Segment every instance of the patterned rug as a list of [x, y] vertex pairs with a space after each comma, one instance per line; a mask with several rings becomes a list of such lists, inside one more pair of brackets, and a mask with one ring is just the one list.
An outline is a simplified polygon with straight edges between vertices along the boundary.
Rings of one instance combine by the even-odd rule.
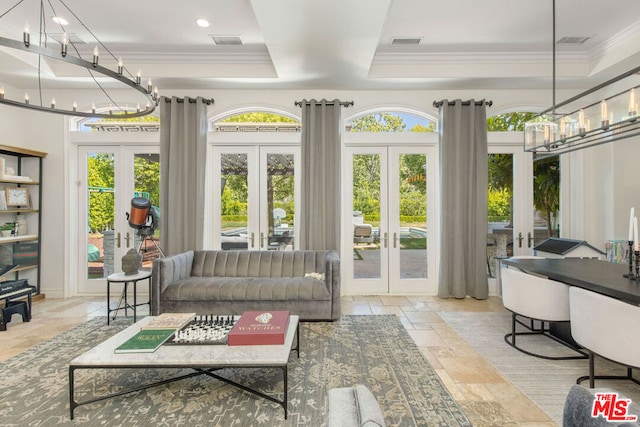
[[[396, 316], [344, 316], [338, 321], [301, 323], [300, 359], [293, 352], [289, 364], [288, 420], [284, 420], [284, 412], [280, 406], [209, 377], [202, 376], [186, 379], [76, 408], [74, 421], [69, 420], [68, 363], [74, 358], [130, 324], [126, 319], [118, 319], [107, 327], [105, 318], [97, 318], [64, 333], [0, 364], [3, 379], [0, 391], [0, 426], [45, 426], [82, 424], [92, 426], [174, 426], [178, 425], [247, 426], [321, 426], [326, 420], [326, 397], [328, 389], [362, 384], [367, 385], [376, 397], [383, 411], [388, 426], [467, 426], [471, 425], [412, 340]], [[104, 370], [81, 370], [76, 372], [76, 398], [82, 400], [189, 372], [185, 370], [152, 369]], [[258, 389], [277, 398], [282, 399], [282, 372], [278, 369], [226, 369], [220, 374]]]

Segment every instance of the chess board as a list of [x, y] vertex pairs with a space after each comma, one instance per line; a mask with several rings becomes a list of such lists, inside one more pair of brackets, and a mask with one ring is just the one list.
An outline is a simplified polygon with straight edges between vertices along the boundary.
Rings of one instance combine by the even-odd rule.
[[224, 316], [204, 315], [197, 315], [193, 320], [175, 333], [164, 345], [226, 345], [229, 332], [235, 323], [236, 319], [231, 315]]

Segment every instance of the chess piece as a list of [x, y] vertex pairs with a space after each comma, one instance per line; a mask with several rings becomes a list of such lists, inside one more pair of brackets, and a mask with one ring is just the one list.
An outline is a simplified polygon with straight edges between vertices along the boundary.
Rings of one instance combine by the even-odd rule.
[[135, 249], [130, 249], [127, 254], [122, 257], [122, 271], [127, 275], [133, 275], [137, 274], [140, 267], [141, 267], [142, 255], [135, 251]]

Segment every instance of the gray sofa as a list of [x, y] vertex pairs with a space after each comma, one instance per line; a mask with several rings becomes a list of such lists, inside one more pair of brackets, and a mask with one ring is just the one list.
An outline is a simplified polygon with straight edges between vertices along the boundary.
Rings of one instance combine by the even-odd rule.
[[[592, 414], [594, 401], [598, 392], [603, 393], [613, 392], [615, 390], [609, 389], [590, 389], [580, 385], [573, 385], [567, 396], [563, 412], [563, 427], [589, 427], [640, 426], [640, 422], [619, 420], [610, 422], [605, 419], [603, 415], [593, 418]], [[640, 417], [640, 408], [635, 402], [631, 402], [627, 408], [627, 415]], [[627, 398], [619, 392], [618, 397], [618, 401], [622, 400]]]
[[194, 250], [154, 260], [152, 270], [151, 311], [153, 315], [164, 312], [194, 312], [200, 314], [240, 314], [248, 310], [288, 310], [292, 314], [300, 316], [300, 320], [337, 320], [340, 314], [340, 266], [338, 253], [334, 251], [242, 251]]

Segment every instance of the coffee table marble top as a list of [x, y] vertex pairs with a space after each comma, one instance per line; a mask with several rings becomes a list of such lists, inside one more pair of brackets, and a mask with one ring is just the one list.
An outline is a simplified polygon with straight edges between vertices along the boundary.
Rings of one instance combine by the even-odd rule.
[[114, 349], [136, 334], [140, 328], [151, 321], [155, 316], [148, 316], [132, 325], [71, 361], [69, 365], [77, 368], [104, 367], [214, 367], [237, 367], [286, 366], [292, 349], [299, 319], [297, 315], [291, 315], [286, 333], [284, 345], [229, 346], [225, 345], [163, 345], [154, 352], [150, 353], [114, 353]]

